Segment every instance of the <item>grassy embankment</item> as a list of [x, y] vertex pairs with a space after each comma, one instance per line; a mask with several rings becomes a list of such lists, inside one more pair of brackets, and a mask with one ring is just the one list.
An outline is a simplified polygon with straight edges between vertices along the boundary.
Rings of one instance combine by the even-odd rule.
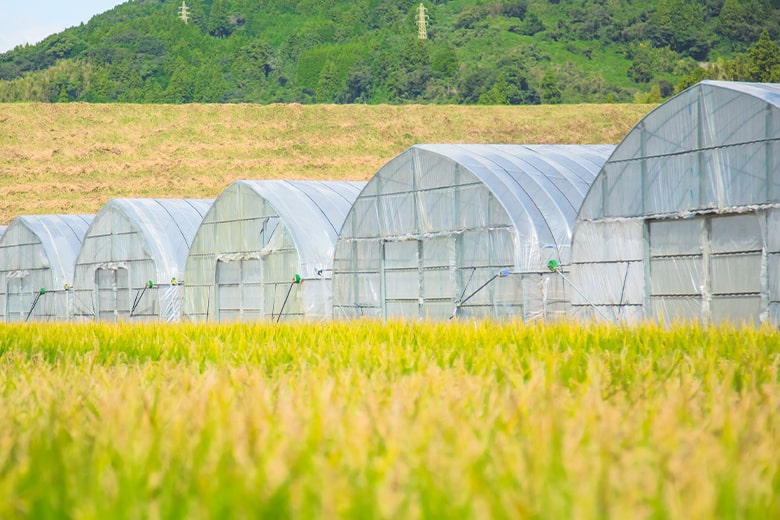
[[112, 197], [216, 197], [233, 179], [272, 179], [368, 180], [385, 162], [417, 143], [616, 144], [653, 107], [645, 105], [579, 105], [496, 107], [460, 106], [270, 105], [182, 105], [0, 104], [0, 223], [7, 223], [19, 214], [72, 213], [94, 213]]
[[495, 324], [412, 324], [362, 322], [321, 325], [0, 325], [0, 517], [5, 518], [335, 518], [780, 518], [780, 337], [773, 330], [644, 326], [631, 329], [602, 326]]

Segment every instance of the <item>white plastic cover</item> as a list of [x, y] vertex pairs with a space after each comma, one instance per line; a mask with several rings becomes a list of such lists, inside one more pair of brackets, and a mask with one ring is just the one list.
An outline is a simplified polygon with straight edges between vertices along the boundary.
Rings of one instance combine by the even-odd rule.
[[775, 285], [778, 226], [774, 224], [780, 204], [780, 84], [762, 84], [704, 81], [668, 100], [640, 121], [615, 150], [603, 168], [585, 200], [576, 224], [572, 247], [572, 280], [584, 293], [572, 295], [576, 313], [581, 316], [631, 320], [644, 319], [751, 322], [776, 321], [780, 293]]
[[0, 313], [4, 321], [16, 321], [67, 319], [73, 313], [71, 288], [75, 261], [88, 227], [92, 221], [94, 215], [37, 215], [17, 217], [5, 231], [0, 240]]
[[568, 262], [572, 227], [583, 198], [614, 146], [606, 145], [416, 145], [391, 160], [377, 172], [355, 202], [337, 240], [334, 264], [334, 314], [338, 317], [371, 316], [440, 319], [456, 316], [522, 317], [529, 319], [565, 312], [567, 297], [560, 277], [546, 270], [548, 261]]
[[213, 201], [209, 199], [113, 199], [101, 208], [88, 230], [76, 262], [74, 277], [77, 317], [110, 321], [123, 320], [154, 320], [175, 321], [181, 318], [181, 285], [184, 281], [184, 267], [190, 246], [198, 227]]
[[204, 219], [194, 239], [185, 268], [184, 315], [191, 320], [279, 320], [302, 319], [321, 320], [332, 317], [332, 292], [331, 285], [333, 253], [337, 235], [352, 204], [366, 183], [358, 182], [282, 181], [277, 180], [257, 181], [244, 180], [231, 183], [216, 200]]

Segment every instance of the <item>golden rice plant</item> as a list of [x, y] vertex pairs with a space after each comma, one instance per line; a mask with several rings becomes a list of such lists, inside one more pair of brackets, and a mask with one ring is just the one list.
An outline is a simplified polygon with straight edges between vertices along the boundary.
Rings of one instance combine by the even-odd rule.
[[62, 324], [0, 325], [0, 518], [279, 518], [780, 518], [780, 337], [773, 329], [645, 325], [632, 328], [596, 325], [496, 323], [378, 323], [369, 321], [321, 324], [142, 325]]

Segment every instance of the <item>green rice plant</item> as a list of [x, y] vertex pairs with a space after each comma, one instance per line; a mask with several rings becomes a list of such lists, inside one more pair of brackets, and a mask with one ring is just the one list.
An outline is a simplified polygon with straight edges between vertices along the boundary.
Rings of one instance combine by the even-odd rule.
[[702, 327], [687, 325], [622, 327], [574, 324], [361, 322], [275, 325], [269, 324], [52, 324], [0, 325], [0, 518], [120, 518], [293, 517], [316, 518], [780, 518], [780, 335], [768, 328]]

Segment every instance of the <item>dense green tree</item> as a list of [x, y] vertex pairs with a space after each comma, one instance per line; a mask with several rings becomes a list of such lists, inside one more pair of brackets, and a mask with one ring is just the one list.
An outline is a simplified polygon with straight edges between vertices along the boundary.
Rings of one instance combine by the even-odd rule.
[[759, 82], [780, 82], [780, 45], [776, 42], [771, 40], [767, 31], [764, 31], [757, 42], [748, 50], [748, 80]]
[[191, 71], [182, 60], [178, 60], [171, 75], [171, 78], [164, 93], [165, 101], [169, 103], [189, 103], [193, 101], [194, 83], [192, 76]]
[[336, 99], [337, 94], [342, 90], [336, 65], [332, 60], [327, 60], [321, 70], [317, 86], [316, 95], [317, 101], [321, 103], [333, 103]]
[[680, 80], [675, 87], [675, 93], [679, 93], [696, 84], [703, 80], [710, 79], [710, 76], [705, 68], [701, 67], [697, 67], [694, 71]]
[[[771, 24], [772, 17], [768, 3], [764, 0], [725, 0], [719, 13], [717, 31], [721, 35], [739, 42], [749, 43], [757, 41], [761, 33], [765, 28], [768, 20]], [[776, 25], [772, 30], [777, 31]], [[776, 24], [777, 20], [775, 15], [774, 19]]]
[[541, 86], [540, 84], [542, 102], [546, 104], [558, 104], [562, 102], [562, 95], [559, 87], [557, 78], [554, 72], [551, 68], [547, 68], [541, 81]]
[[669, 47], [677, 52], [683, 52], [697, 59], [706, 59], [711, 45], [703, 29], [704, 25], [704, 7], [697, 0], [659, 0], [657, 8], [649, 20], [648, 34], [655, 47]]
[[431, 57], [430, 66], [431, 70], [436, 77], [443, 78], [451, 78], [457, 73], [458, 65], [458, 59], [454, 49], [450, 45], [445, 45], [436, 50]]
[[504, 75], [500, 74], [493, 84], [491, 88], [480, 96], [478, 102], [482, 105], [505, 105], [509, 103], [508, 94], [509, 96], [509, 85]]
[[542, 21], [539, 17], [535, 12], [532, 11], [527, 13], [524, 21], [521, 25], [519, 32], [521, 34], [529, 36], [532, 36], [545, 30], [545, 27]]
[[466, 74], [462, 75], [457, 87], [459, 103], [474, 104], [478, 103], [480, 97], [491, 88], [494, 81], [495, 75], [494, 71], [490, 69], [480, 67], [476, 67]]
[[212, 4], [208, 19], [207, 30], [210, 35], [219, 38], [227, 38], [233, 31], [233, 27], [229, 19], [227, 9], [223, 1], [224, 0], [215, 0]]
[[338, 101], [341, 103], [365, 103], [370, 99], [372, 90], [374, 83], [374, 76], [368, 63], [361, 61], [356, 64], [348, 71], [345, 88], [340, 95]]
[[502, 12], [504, 16], [517, 18], [521, 20], [525, 18], [526, 13], [528, 10], [528, 0], [513, 0], [515, 1], [503, 2], [502, 7]]

